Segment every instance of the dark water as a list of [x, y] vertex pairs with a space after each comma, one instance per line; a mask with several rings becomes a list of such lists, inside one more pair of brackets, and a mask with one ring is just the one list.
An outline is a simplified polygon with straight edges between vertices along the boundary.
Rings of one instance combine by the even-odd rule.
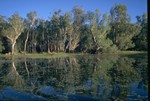
[[148, 101], [148, 72], [147, 59], [147, 55], [142, 54], [142, 55], [123, 56], [113, 55], [88, 55], [72, 57], [52, 59], [23, 59], [25, 58], [18, 59], [10, 58], [8, 59], [4, 58], [0, 59], [0, 100], [10, 100], [15, 101], [26, 100], [55, 101]]

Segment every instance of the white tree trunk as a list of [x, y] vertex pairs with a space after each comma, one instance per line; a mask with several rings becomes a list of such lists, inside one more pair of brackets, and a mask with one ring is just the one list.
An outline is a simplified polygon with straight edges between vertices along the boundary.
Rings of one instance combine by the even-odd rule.
[[24, 52], [26, 55], [26, 49], [27, 43], [29, 36], [29, 30], [27, 34], [27, 35], [24, 46]]
[[15, 46], [16, 42], [15, 40], [12, 44], [12, 45], [11, 49], [12, 47], [11, 51], [13, 55], [15, 52]]

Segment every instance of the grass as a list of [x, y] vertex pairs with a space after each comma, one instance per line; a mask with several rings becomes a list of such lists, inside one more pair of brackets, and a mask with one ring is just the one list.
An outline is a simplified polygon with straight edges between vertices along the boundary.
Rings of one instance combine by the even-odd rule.
[[30, 53], [24, 54], [18, 53], [14, 55], [9, 55], [1, 54], [0, 57], [4, 57], [8, 58], [12, 57], [17, 58], [57, 58], [68, 57], [72, 56], [81, 55], [81, 53], [66, 53], [62, 52], [56, 53], [57, 52], [53, 52], [51, 53]]
[[51, 53], [46, 53], [36, 54], [38, 53], [32, 54], [26, 54], [26, 57], [29, 58], [58, 58], [67, 57], [71, 56], [80, 55], [79, 53], [64, 53], [62, 52], [58, 53], [55, 52]]
[[[82, 53], [72, 53], [58, 52], [59, 53], [55, 52], [51, 52], [53, 53], [32, 53], [24, 54], [18, 53], [14, 55], [10, 55], [0, 54], [0, 57], [9, 58], [13, 57], [16, 58], [60, 58], [74, 56], [81, 55], [85, 55]], [[115, 53], [104, 53], [108, 55], [108, 54], [111, 55], [111, 54], [114, 55], [112, 54], [126, 55], [142, 54], [147, 54], [147, 52], [145, 51], [119, 51]]]
[[126, 55], [135, 54], [147, 54], [147, 51], [118, 51], [117, 54], [122, 54]]

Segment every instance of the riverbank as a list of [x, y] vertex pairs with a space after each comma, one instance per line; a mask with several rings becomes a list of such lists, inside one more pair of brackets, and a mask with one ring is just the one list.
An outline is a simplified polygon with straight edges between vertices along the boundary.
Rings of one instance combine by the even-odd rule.
[[[86, 55], [89, 53], [72, 53], [58, 52], [59, 53], [55, 52], [51, 52], [53, 53], [30, 53], [24, 54], [18, 53], [14, 55], [2, 54], [0, 54], [0, 57], [4, 58], [2, 57], [11, 58], [11, 57], [18, 58], [60, 58], [73, 56], [82, 55]], [[102, 53], [106, 55], [106, 54], [110, 55], [108, 54], [113, 54], [126, 55], [130, 55], [134, 54], [132, 55], [137, 54], [146, 54], [149, 52], [145, 51], [119, 51], [115, 53]]]
[[54, 52], [50, 53], [31, 53], [23, 54], [19, 53], [12, 55], [4, 54], [0, 54], [0, 57], [5, 58], [5, 57], [8, 58], [14, 57], [15, 58], [57, 58], [66, 57], [78, 55], [81, 55], [81, 53], [67, 53], [63, 52], [55, 53], [57, 52]]
[[122, 54], [126, 55], [135, 54], [148, 54], [148, 52], [146, 51], [118, 51], [117, 54]]

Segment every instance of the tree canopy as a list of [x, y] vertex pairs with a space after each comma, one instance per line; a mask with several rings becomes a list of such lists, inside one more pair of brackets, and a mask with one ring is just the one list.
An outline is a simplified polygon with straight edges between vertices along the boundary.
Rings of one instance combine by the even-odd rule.
[[95, 11], [87, 11], [81, 7], [75, 6], [72, 11], [63, 13], [61, 9], [55, 11], [53, 15], [47, 20], [39, 18], [37, 18], [37, 12], [33, 11], [27, 13], [27, 18], [22, 19], [18, 13], [14, 13], [11, 17], [8, 18], [2, 15], [0, 15], [0, 53], [6, 53], [10, 50], [14, 55], [14, 51], [19, 52], [29, 53], [40, 52], [84, 52], [88, 53], [111, 52], [115, 52], [118, 50], [134, 50], [147, 51], [147, 15], [146, 13], [142, 15], [137, 15], [137, 23], [131, 23], [130, 18], [128, 14], [126, 5], [118, 4], [110, 8], [110, 13], [101, 14], [97, 8]]

